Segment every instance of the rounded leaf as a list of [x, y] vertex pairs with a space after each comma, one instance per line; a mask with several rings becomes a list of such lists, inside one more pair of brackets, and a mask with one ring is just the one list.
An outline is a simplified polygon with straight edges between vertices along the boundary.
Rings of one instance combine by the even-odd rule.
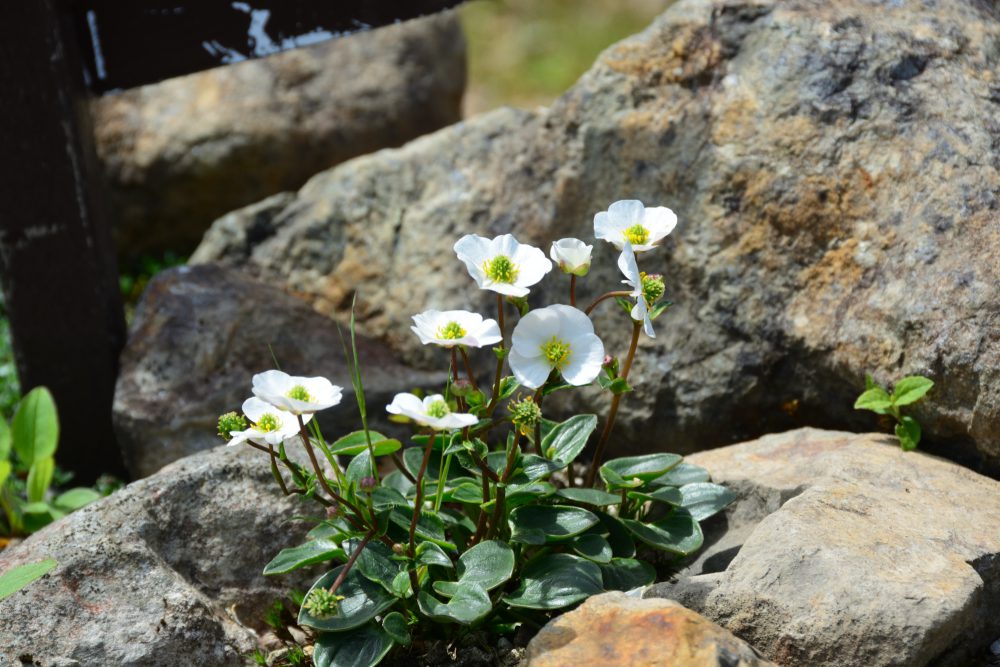
[[651, 481], [650, 484], [658, 486], [682, 486], [690, 483], [701, 482], [707, 482], [711, 479], [707, 470], [699, 466], [682, 461], [663, 475]]
[[447, 604], [441, 602], [425, 591], [421, 591], [418, 596], [418, 602], [421, 612], [436, 620], [469, 625], [487, 616], [492, 610], [492, 603], [486, 591], [475, 583], [460, 583], [455, 587], [454, 594]]
[[[299, 610], [298, 624], [325, 631], [341, 631], [359, 627], [390, 607], [397, 599], [381, 586], [369, 580], [352, 568], [337, 591], [343, 598], [339, 603], [337, 612], [332, 616], [321, 618], [314, 617], [304, 607]], [[343, 569], [343, 564], [328, 573], [314, 583], [306, 597], [318, 588], [329, 588]]]
[[918, 376], [908, 376], [897, 382], [894, 388], [892, 396], [892, 403], [897, 406], [901, 406], [911, 404], [919, 400], [934, 386], [934, 382], [926, 377]]
[[573, 461], [584, 449], [590, 436], [597, 427], [597, 416], [590, 414], [576, 415], [555, 426], [543, 437], [540, 450], [550, 459], [567, 464]]
[[509, 522], [512, 533], [511, 541], [532, 544], [540, 544], [537, 540], [541, 537], [542, 543], [564, 540], [580, 534], [597, 524], [599, 520], [593, 513], [580, 507], [555, 505], [548, 506], [540, 505], [529, 505], [516, 508], [510, 515]]
[[383, 630], [391, 637], [393, 641], [400, 645], [407, 646], [411, 643], [411, 637], [404, 616], [398, 612], [391, 612], [384, 617], [382, 625]]
[[[333, 455], [356, 455], [368, 449], [366, 435], [362, 429], [345, 435], [328, 446], [329, 453]], [[390, 439], [378, 432], [369, 430], [369, 434], [376, 456], [393, 453], [402, 447], [399, 441]], [[381, 445], [381, 449], [386, 451], [380, 453], [380, 448], [375, 445]]]
[[608, 541], [603, 537], [599, 535], [591, 533], [587, 533], [579, 536], [572, 541], [571, 548], [579, 555], [589, 560], [599, 563], [607, 563], [611, 561], [612, 557], [612, 548]]
[[613, 558], [610, 563], [600, 565], [605, 590], [627, 591], [653, 583], [656, 576], [655, 570], [650, 564], [630, 558]]
[[678, 509], [666, 518], [652, 523], [643, 523], [635, 520], [621, 519], [622, 524], [636, 537], [650, 546], [682, 556], [689, 555], [701, 547], [703, 543], [703, 535], [699, 524], [686, 510]]
[[487, 591], [491, 590], [504, 583], [510, 579], [515, 565], [515, 559], [514, 552], [508, 544], [499, 541], [491, 540], [478, 543], [463, 553], [460, 557], [456, 568], [460, 583], [475, 583]]
[[643, 482], [647, 482], [661, 476], [682, 461], [682, 457], [675, 454], [659, 453], [646, 455], [620, 458], [609, 461], [601, 466], [602, 477], [607, 481], [606, 471], [626, 480], [632, 480], [637, 479]]
[[36, 387], [24, 397], [14, 417], [12, 425], [13, 446], [21, 462], [29, 466], [42, 459], [53, 456], [57, 447], [59, 432], [58, 420], [55, 403], [49, 390], [44, 387]]
[[599, 489], [583, 488], [562, 488], [557, 491], [557, 495], [572, 501], [591, 505], [599, 507], [618, 504], [621, 500], [620, 495], [607, 492]]
[[733, 502], [737, 496], [731, 491], [721, 485], [710, 483], [693, 483], [680, 488], [680, 492], [682, 496], [681, 506], [689, 512], [696, 521], [702, 521], [714, 515]]
[[369, 624], [353, 632], [329, 632], [320, 634], [314, 648], [313, 661], [316, 667], [375, 667], [393, 647], [393, 639], [383, 628]]
[[79, 487], [68, 490], [55, 498], [54, 505], [60, 509], [69, 512], [74, 511], [82, 507], [102, 498], [101, 494], [93, 489], [85, 487]]
[[298, 546], [283, 549], [264, 567], [263, 575], [275, 575], [284, 574], [309, 565], [337, 558], [346, 560], [346, 554], [335, 542], [325, 539], [315, 539]]
[[545, 610], [558, 609], [571, 605], [603, 590], [603, 583], [601, 571], [597, 564], [573, 555], [558, 553], [544, 556], [533, 561], [522, 571], [519, 588], [503, 600], [510, 606]]

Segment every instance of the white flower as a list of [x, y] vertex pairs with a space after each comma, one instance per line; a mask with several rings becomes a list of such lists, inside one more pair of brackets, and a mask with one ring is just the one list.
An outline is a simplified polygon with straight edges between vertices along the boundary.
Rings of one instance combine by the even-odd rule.
[[[251, 428], [241, 431], [232, 431], [228, 445], [235, 445], [250, 440], [259, 444], [278, 445], [301, 431], [296, 415], [286, 411], [278, 409], [269, 403], [256, 397], [251, 397], [244, 402], [242, 408], [244, 414], [252, 423]], [[305, 414], [303, 418], [303, 423], [307, 423], [311, 418], [312, 414]]]
[[552, 370], [558, 370], [567, 383], [577, 386], [587, 385], [593, 381], [601, 371], [601, 365], [605, 355], [603, 343], [594, 331], [590, 318], [578, 309], [565, 305], [553, 305], [543, 308], [532, 310], [519, 321], [512, 334], [512, 345], [508, 358], [512, 372], [521, 385], [531, 388], [538, 388], [544, 384]]
[[478, 418], [472, 414], [451, 412], [449, 407], [442, 395], [432, 395], [422, 399], [411, 393], [398, 393], [386, 408], [389, 413], [406, 416], [420, 424], [430, 427], [436, 430], [445, 430], [456, 429], [474, 425], [478, 422]]
[[634, 289], [630, 295], [637, 300], [631, 311], [631, 316], [634, 320], [643, 322], [645, 332], [650, 338], [655, 338], [647, 303], [645, 299], [642, 281], [642, 275], [639, 271], [636, 258], [630, 243], [626, 241], [618, 261], [618, 266], [627, 279], [622, 281]]
[[429, 310], [412, 317], [415, 325], [410, 327], [418, 336], [423, 344], [434, 344], [449, 348], [459, 345], [474, 347], [480, 347], [500, 342], [502, 338], [497, 322], [492, 319], [484, 319], [481, 315], [467, 311], [459, 310], [445, 311]]
[[564, 273], [583, 276], [588, 273], [591, 263], [591, 254], [593, 247], [578, 239], [572, 238], [564, 238], [553, 243], [550, 250], [550, 256], [559, 266]]
[[540, 249], [518, 243], [512, 235], [507, 234], [491, 239], [470, 234], [463, 237], [456, 242], [454, 249], [459, 259], [465, 263], [470, 274], [475, 280], [480, 288], [494, 291], [508, 296], [523, 297], [529, 293], [529, 287], [538, 283], [552, 268], [552, 264]]
[[332, 384], [325, 377], [305, 377], [291, 376], [279, 370], [269, 370], [262, 373], [256, 374], [252, 377], [253, 394], [276, 407], [294, 414], [310, 414], [339, 404], [342, 398], [342, 388]]
[[613, 243], [618, 249], [622, 249], [626, 240], [632, 244], [634, 252], [638, 253], [650, 250], [662, 239], [672, 232], [677, 223], [677, 218], [673, 211], [665, 207], [644, 207], [639, 200], [623, 200], [611, 204], [606, 212], [597, 213], [594, 218], [595, 237]]

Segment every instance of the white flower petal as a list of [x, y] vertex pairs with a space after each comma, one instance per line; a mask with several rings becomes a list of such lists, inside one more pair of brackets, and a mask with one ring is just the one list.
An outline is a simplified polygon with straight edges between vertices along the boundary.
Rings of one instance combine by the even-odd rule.
[[386, 406], [387, 413], [404, 415], [413, 418], [414, 414], [423, 414], [423, 403], [420, 398], [411, 393], [397, 393], [390, 404]]
[[572, 353], [568, 365], [561, 371], [564, 379], [570, 384], [576, 386], [581, 386], [589, 384], [601, 373], [605, 350], [602, 340], [595, 334], [591, 333], [574, 339], [572, 343]]
[[492, 257], [499, 255], [503, 255], [512, 260], [516, 260], [517, 254], [521, 245], [512, 234], [503, 234], [493, 239], [490, 244], [489, 252], [489, 256]]
[[650, 207], [645, 209], [643, 219], [643, 224], [649, 232], [649, 244], [654, 244], [672, 232], [676, 226], [677, 222], [677, 216], [672, 210], [666, 207]]
[[593, 247], [576, 238], [566, 238], [553, 242], [550, 251], [550, 256], [563, 272], [581, 276], [587, 273], [590, 266]]
[[552, 263], [539, 248], [527, 245], [520, 245], [512, 259], [518, 267], [518, 274], [515, 284], [522, 287], [529, 287], [538, 283], [553, 267]]
[[540, 346], [559, 331], [559, 316], [557, 312], [550, 307], [533, 310], [520, 319], [514, 329], [512, 336], [512, 349], [519, 352], [522, 357], [536, 357], [541, 355]]
[[614, 243], [620, 247], [621, 234], [622, 230], [616, 225], [615, 225], [606, 211], [603, 211], [596, 214], [594, 218], [594, 232], [596, 238]]
[[[618, 266], [620, 270], [626, 278], [625, 282], [641, 293], [641, 287], [640, 272], [638, 268], [637, 261], [630, 242], [625, 241], [622, 248], [622, 252], [618, 260]], [[634, 291], [633, 296], [637, 293]]]
[[547, 379], [552, 369], [541, 355], [530, 357], [523, 356], [516, 349], [512, 349], [508, 355], [508, 360], [512, 373], [521, 385], [528, 388], [535, 389], [543, 385]]
[[242, 410], [245, 416], [252, 422], [257, 423], [263, 415], [269, 413], [279, 417], [282, 411], [270, 403], [258, 397], [254, 396], [245, 400], [242, 406]]
[[499, 343], [502, 339], [502, 337], [497, 320], [487, 319], [481, 322], [471, 333], [469, 337], [475, 342], [463, 343], [471, 346], [478, 347]]
[[558, 338], [565, 340], [569, 342], [581, 335], [594, 332], [593, 324], [589, 317], [582, 311], [572, 306], [560, 304], [555, 304], [544, 309], [553, 311], [558, 319], [558, 327], [554, 334]]
[[486, 279], [480, 287], [486, 289], [508, 296], [520, 297], [527, 296], [530, 292], [529, 288], [514, 284], [494, 282]]
[[643, 221], [644, 207], [641, 201], [637, 200], [621, 200], [611, 204], [608, 209], [608, 214], [612, 221], [622, 230], [634, 225]]

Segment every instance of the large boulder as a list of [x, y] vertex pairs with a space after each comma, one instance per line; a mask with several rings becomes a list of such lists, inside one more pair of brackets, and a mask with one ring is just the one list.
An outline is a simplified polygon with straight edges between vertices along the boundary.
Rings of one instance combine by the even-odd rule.
[[[179, 267], [159, 274], [149, 285], [136, 312], [122, 358], [113, 407], [114, 425], [127, 467], [135, 478], [149, 475], [178, 458], [222, 444], [215, 431], [218, 415], [239, 408], [250, 393], [252, 375], [279, 365], [282, 370], [297, 375], [322, 375], [344, 388], [342, 404], [318, 414], [317, 419], [328, 438], [362, 428], [341, 341], [350, 339], [347, 330], [342, 340], [335, 324], [312, 310], [309, 305], [277, 288], [217, 266]], [[446, 368], [438, 372], [413, 370], [398, 363], [384, 344], [362, 337], [357, 340], [368, 411], [378, 428], [391, 429], [383, 411], [396, 392], [439, 385], [445, 381]]]
[[[691, 451], [805, 424], [868, 430], [876, 422], [851, 408], [869, 371], [883, 384], [915, 372], [935, 378], [938, 388], [916, 409], [929, 445], [974, 464], [1000, 462], [1000, 227], [996, 223], [1000, 177], [1000, 124], [995, 119], [1000, 93], [994, 80], [1000, 15], [978, 0], [933, 3], [681, 0], [644, 32], [607, 50], [583, 78], [547, 111], [499, 111], [319, 174], [281, 206], [232, 213], [213, 224], [194, 259], [243, 265], [306, 296], [319, 310], [343, 321], [356, 289], [363, 331], [390, 342], [412, 364], [430, 359], [406, 329], [411, 313], [427, 308], [486, 306], [450, 248], [462, 233], [515, 233], [521, 240], [544, 245], [563, 236], [591, 237], [592, 216], [616, 199], [635, 198], [676, 209], [681, 224], [660, 250], [643, 257], [643, 269], [664, 271], [674, 308], [658, 321], [658, 337], [641, 343], [634, 378], [643, 388], [623, 401], [622, 446]], [[620, 285], [611, 248], [599, 245], [595, 271], [579, 287], [586, 297]], [[612, 352], [623, 350], [627, 325], [598, 322]], [[565, 282], [552, 275], [545, 291], [564, 301]], [[639, 430], [659, 434], [653, 444]]]
[[759, 657], [752, 647], [714, 623], [677, 603], [663, 599], [634, 599], [616, 591], [592, 597], [579, 607], [550, 621], [529, 643], [525, 667], [559, 667], [567, 665], [587, 665], [591, 667], [741, 667], [773, 667], [773, 663]]
[[166, 249], [189, 252], [215, 217], [277, 192], [300, 187], [311, 175], [350, 158], [388, 146], [394, 146], [459, 120], [465, 81], [465, 41], [456, 16], [450, 13], [346, 37], [252, 61], [215, 69], [103, 97], [93, 102], [97, 149], [104, 166], [117, 216], [116, 238], [120, 250], [126, 257]]
[[706, 550], [672, 582], [654, 585], [646, 595], [672, 598], [716, 622], [748, 642], [777, 664], [822, 667], [956, 665], [979, 664], [1000, 630], [1000, 483], [930, 455], [903, 452], [890, 438], [804, 429], [694, 455], [687, 460], [710, 470], [713, 480], [734, 490], [739, 499], [706, 526]]
[[306, 525], [286, 521], [308, 507], [294, 498], [281, 496], [264, 457], [246, 447], [222, 448], [187, 459], [56, 522], [15, 547], [0, 552], [0, 573], [22, 564], [53, 558], [59, 563], [48, 575], [0, 602], [0, 666], [75, 667], [98, 665], [132, 665], [175, 667], [179, 665], [238, 666], [259, 643], [255, 630], [263, 630], [265, 611], [293, 587], [308, 587], [309, 576], [264, 577], [261, 573], [267, 562], [281, 549], [301, 542]]

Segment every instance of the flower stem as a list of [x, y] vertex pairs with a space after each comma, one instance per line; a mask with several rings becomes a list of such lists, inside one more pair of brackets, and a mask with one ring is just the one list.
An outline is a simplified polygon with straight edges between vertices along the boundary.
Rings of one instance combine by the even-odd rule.
[[595, 301], [590, 304], [584, 312], [589, 316], [599, 303], [609, 298], [621, 296], [631, 296], [632, 292], [625, 290], [615, 291], [608, 292], [598, 297]]
[[[491, 398], [486, 410], [486, 415], [491, 416], [496, 408], [499, 400], [499, 393], [504, 363], [506, 357], [505, 353], [498, 356], [497, 365]], [[506, 350], [504, 341], [505, 329], [503, 302], [503, 297], [498, 292], [496, 297], [498, 314], [498, 323], [501, 335], [500, 348], [502, 352]]]
[[268, 444], [267, 448], [270, 458], [271, 471], [273, 476], [278, 483], [284, 495], [290, 495], [286, 484], [277, 466], [277, 457], [272, 445]]
[[[599, 468], [602, 462], [603, 453], [616, 419], [619, 405], [623, 394], [613, 394], [608, 416], [599, 440], [584, 486], [589, 487], [593, 486]], [[621, 372], [621, 379], [627, 380], [634, 358], [640, 333], [642, 329], [642, 322], [633, 320], [633, 333], [628, 353]]]
[[516, 458], [516, 454], [519, 450], [520, 434], [515, 433], [514, 439], [507, 453], [507, 460], [505, 469], [501, 478], [501, 483], [496, 484], [496, 499], [493, 514], [489, 531], [486, 539], [490, 539], [498, 534], [501, 521], [504, 514], [505, 498], [505, 485], [509, 477], [513, 470]]
[[569, 291], [570, 305], [576, 308], [576, 284], [577, 276], [574, 274], [570, 274], [570, 284]]
[[414, 504], [414, 510], [409, 529], [409, 548], [411, 557], [415, 557], [415, 532], [418, 521], [422, 511], [423, 495], [423, 483], [430, 456], [435, 440], [435, 433], [432, 431], [429, 436], [428, 443], [425, 449], [421, 466], [417, 476], [416, 485], [416, 494]]
[[464, 346], [459, 346], [459, 349], [462, 356], [468, 378], [474, 390], [478, 391], [479, 389], [471, 364], [468, 354]]
[[329, 588], [331, 594], [335, 593], [346, 578], [347, 575], [361, 553], [375, 534], [375, 530], [371, 528], [362, 540], [358, 547], [351, 556], [338, 576]]

